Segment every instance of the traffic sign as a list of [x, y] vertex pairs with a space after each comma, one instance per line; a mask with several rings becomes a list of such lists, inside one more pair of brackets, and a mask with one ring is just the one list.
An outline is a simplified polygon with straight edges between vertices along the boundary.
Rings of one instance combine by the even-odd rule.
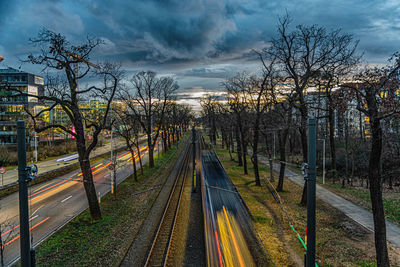
[[5, 174], [6, 173], [6, 169], [4, 167], [0, 167], [0, 174]]
[[114, 170], [114, 166], [115, 168], [114, 164], [110, 164], [109, 167], [110, 170]]

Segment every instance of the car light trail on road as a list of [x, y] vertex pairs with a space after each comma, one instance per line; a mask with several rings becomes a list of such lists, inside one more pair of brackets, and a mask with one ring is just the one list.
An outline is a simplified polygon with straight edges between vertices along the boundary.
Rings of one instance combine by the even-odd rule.
[[48, 190], [62, 184], [63, 183], [65, 183], [71, 180], [74, 177], [71, 177], [67, 179], [53, 185], [41, 190], [34, 193], [28, 196], [30, 198], [40, 193]]
[[[96, 168], [101, 166], [105, 164], [104, 163], [100, 163], [95, 166], [90, 169], [92, 170], [96, 169]], [[82, 171], [81, 173], [78, 174], [78, 177], [83, 175]]]
[[[18, 225], [12, 228], [1, 234], [1, 237], [5, 236], [7, 234], [12, 231], [13, 231], [18, 228], [19, 228], [20, 225], [18, 223]], [[31, 221], [39, 216], [37, 215], [36, 215], [32, 217], [28, 220]]]
[[[30, 228], [29, 230], [31, 231], [48, 220], [51, 218], [49, 217], [46, 218]], [[17, 236], [3, 245], [2, 248], [5, 248], [7, 246], [20, 238], [20, 235]]]

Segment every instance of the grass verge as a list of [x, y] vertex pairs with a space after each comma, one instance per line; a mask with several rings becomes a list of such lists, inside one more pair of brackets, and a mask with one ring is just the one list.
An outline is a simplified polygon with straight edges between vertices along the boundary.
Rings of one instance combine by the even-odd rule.
[[[322, 176], [317, 176], [317, 183], [322, 186], [329, 190], [346, 199], [372, 212], [371, 202], [369, 189], [359, 186], [349, 187], [351, 186], [347, 185], [343, 188], [341, 183], [333, 183], [330, 179], [326, 179], [325, 184], [322, 183]], [[385, 213], [385, 217], [390, 221], [400, 226], [400, 192], [398, 187], [392, 190], [384, 188], [383, 191], [383, 202]], [[293, 171], [301, 175], [301, 169], [291, 166], [287, 166]]]
[[[159, 192], [160, 187], [154, 190], [148, 190], [162, 184], [172, 168], [183, 146], [182, 145], [178, 148], [175, 146], [164, 155], [155, 157], [155, 167], [151, 170], [146, 163], [144, 167], [144, 171], [143, 175], [139, 175], [139, 181], [135, 182], [132, 176], [123, 181], [117, 188], [117, 196], [116, 200], [110, 193], [106, 195], [101, 199], [102, 219], [97, 221], [92, 221], [88, 210], [85, 211], [40, 245], [37, 249], [37, 266], [115, 266], [120, 263], [139, 229], [141, 224], [146, 217], [151, 207]], [[144, 193], [137, 194], [139, 191]]]
[[[334, 184], [330, 181], [327, 181], [325, 185], [322, 185], [322, 182], [319, 183], [327, 189], [356, 204], [372, 212], [371, 202], [369, 189], [364, 188], [360, 187], [346, 187], [342, 188], [341, 184]], [[391, 190], [384, 190], [383, 195], [383, 202], [385, 213], [385, 217], [390, 221], [400, 226], [400, 192], [396, 192]]]
[[[281, 210], [265, 186], [259, 187], [255, 186], [252, 166], [249, 170], [249, 175], [244, 175], [242, 167], [238, 167], [236, 162], [230, 160], [229, 153], [225, 150], [217, 149], [217, 153], [229, 176], [237, 187], [253, 215], [255, 225], [276, 266], [287, 266], [302, 265], [304, 249], [294, 233], [290, 228], [288, 221], [284, 218]], [[375, 257], [373, 235], [349, 219], [342, 212], [317, 199], [317, 256], [320, 266], [374, 266]], [[304, 239], [306, 223], [306, 209], [298, 204], [302, 193], [302, 188], [285, 178], [284, 192], [280, 193], [284, 206], [296, 229]], [[260, 177], [270, 176], [268, 168], [260, 167]], [[275, 172], [275, 177], [279, 176]], [[272, 184], [276, 186], [277, 182]]]

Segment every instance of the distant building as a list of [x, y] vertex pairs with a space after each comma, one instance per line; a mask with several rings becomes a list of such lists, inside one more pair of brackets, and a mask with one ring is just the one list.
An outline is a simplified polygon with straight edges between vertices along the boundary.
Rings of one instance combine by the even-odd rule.
[[16, 144], [16, 130], [15, 126], [9, 126], [10, 122], [14, 122], [20, 119], [26, 119], [28, 115], [24, 112], [24, 108], [27, 107], [35, 112], [40, 108], [42, 108], [37, 98], [25, 96], [16, 96], [17, 93], [7, 88], [17, 89], [20, 91], [27, 92], [32, 95], [44, 95], [44, 81], [43, 77], [22, 71], [11, 68], [6, 69], [0, 69], [0, 144], [4, 144], [8, 145], [12, 144]]

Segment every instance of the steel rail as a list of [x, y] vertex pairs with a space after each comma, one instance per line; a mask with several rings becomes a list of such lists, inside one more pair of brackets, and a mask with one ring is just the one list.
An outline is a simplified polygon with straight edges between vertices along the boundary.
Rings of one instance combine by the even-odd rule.
[[[191, 148], [190, 145], [186, 145], [184, 155], [180, 163], [179, 169], [174, 182], [173, 186], [171, 190], [161, 218], [149, 252], [146, 258], [145, 266], [166, 266], [167, 261], [170, 251], [171, 242], [173, 233], [175, 228], [176, 219], [179, 211], [180, 202], [184, 186], [185, 177], [187, 173], [188, 165]], [[177, 195], [177, 199], [173, 198]], [[171, 214], [173, 215], [171, 222]], [[167, 231], [167, 239], [165, 235]], [[177, 187], [179, 183], [179, 189]]]

